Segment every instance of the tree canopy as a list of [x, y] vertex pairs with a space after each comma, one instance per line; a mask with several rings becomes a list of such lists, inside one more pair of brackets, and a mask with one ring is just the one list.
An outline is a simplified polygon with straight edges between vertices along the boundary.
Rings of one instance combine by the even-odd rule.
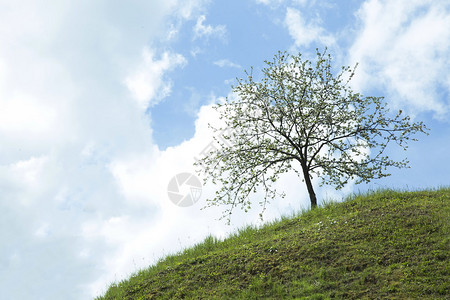
[[294, 171], [306, 183], [312, 209], [318, 205], [312, 179], [316, 177], [320, 178], [320, 184], [330, 184], [340, 189], [352, 180], [358, 184], [391, 175], [386, 171], [390, 167], [403, 168], [408, 166], [408, 160], [394, 161], [385, 154], [388, 144], [395, 144], [406, 150], [410, 140], [415, 140], [414, 135], [419, 132], [426, 133], [427, 127], [421, 122], [414, 122], [400, 110], [392, 115], [388, 109], [383, 97], [365, 96], [353, 91], [349, 84], [355, 73], [355, 68], [343, 67], [334, 75], [331, 55], [325, 51], [317, 53], [316, 62], [304, 60], [301, 54], [293, 55], [279, 51], [271, 61], [267, 61], [260, 80], [253, 79], [253, 69], [246, 73], [247, 78], [238, 80], [233, 89], [235, 96], [214, 106], [226, 126], [217, 128], [210, 124], [213, 130], [221, 135], [215, 138], [218, 146], [195, 164], [203, 168], [198, 172], [206, 175], [204, 180], [220, 184], [215, 197], [207, 200], [207, 206], [227, 205], [224, 216], [229, 216], [236, 206], [248, 211], [251, 206], [250, 194], [261, 187], [266, 194], [260, 201], [264, 211], [268, 201], [283, 193], [278, 193], [273, 185], [283, 172]]

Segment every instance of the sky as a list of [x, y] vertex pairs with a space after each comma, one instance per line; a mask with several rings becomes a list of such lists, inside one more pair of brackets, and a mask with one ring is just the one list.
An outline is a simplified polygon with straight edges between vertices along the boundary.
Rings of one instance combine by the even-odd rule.
[[[169, 198], [168, 184], [178, 173], [194, 173], [193, 163], [214, 138], [207, 124], [221, 124], [212, 106], [232, 95], [230, 87], [252, 67], [257, 71], [280, 50], [313, 58], [316, 48], [327, 48], [337, 66], [359, 64], [351, 88], [367, 96], [383, 96], [392, 111], [401, 109], [417, 121], [424, 121], [430, 129], [430, 135], [418, 135], [419, 141], [411, 144], [407, 152], [393, 147], [387, 151], [391, 159], [409, 159], [411, 168], [391, 171], [390, 177], [362, 185], [349, 184], [340, 192], [329, 186], [319, 188], [315, 180], [319, 202], [328, 199], [338, 200], [351, 193], [381, 188], [422, 189], [449, 185], [450, 167], [448, 152], [450, 145], [450, 3], [446, 0], [351, 0], [347, 1], [285, 0], [256, 0], [236, 1], [180, 0], [86, 1], [0, 0], [0, 257], [0, 299], [90, 299], [105, 292], [110, 283], [121, 280], [167, 255], [199, 242], [209, 234], [221, 238], [246, 224], [261, 224], [256, 194], [253, 209], [247, 213], [236, 211], [229, 226], [220, 218], [223, 207], [201, 209], [218, 187], [210, 184], [204, 185], [196, 203], [187, 207], [176, 206]], [[295, 174], [287, 173], [276, 185], [287, 197], [270, 202], [263, 219], [269, 221], [308, 207], [308, 198], [305, 186]]]

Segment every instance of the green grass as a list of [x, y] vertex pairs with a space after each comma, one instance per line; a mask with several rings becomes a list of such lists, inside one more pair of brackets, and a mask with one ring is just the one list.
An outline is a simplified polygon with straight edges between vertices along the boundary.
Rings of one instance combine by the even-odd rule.
[[169, 256], [147, 269], [140, 271], [127, 280], [111, 285], [105, 295], [97, 299], [241, 299], [333, 299], [448, 299], [450, 283], [449, 268], [449, 247], [450, 187], [442, 189], [412, 192], [381, 191], [351, 197], [342, 203], [329, 203], [320, 208], [272, 223], [258, 229], [250, 227], [241, 230], [223, 241], [208, 237], [204, 242], [177, 255]]

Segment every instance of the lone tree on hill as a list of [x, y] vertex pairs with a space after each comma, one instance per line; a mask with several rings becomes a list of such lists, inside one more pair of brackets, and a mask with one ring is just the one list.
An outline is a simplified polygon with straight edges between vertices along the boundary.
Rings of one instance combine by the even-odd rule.
[[215, 139], [220, 147], [215, 147], [194, 165], [203, 167], [199, 172], [207, 175], [203, 181], [221, 182], [221, 189], [217, 191], [214, 199], [208, 199], [207, 207], [217, 205], [228, 205], [223, 217], [230, 215], [235, 207], [239, 206], [246, 211], [250, 208], [249, 194], [260, 186], [265, 190], [265, 196], [261, 203], [264, 212], [268, 199], [274, 199], [277, 193], [273, 185], [282, 173], [293, 169], [306, 184], [312, 209], [317, 206], [317, 200], [312, 181], [313, 176], [320, 177], [321, 185], [326, 184], [335, 185], [338, 190], [354, 178], [357, 184], [391, 175], [385, 171], [389, 167], [408, 168], [408, 161], [394, 161], [384, 154], [388, 143], [393, 142], [406, 150], [408, 140], [417, 140], [411, 137], [418, 132], [426, 133], [427, 127], [421, 122], [411, 122], [409, 116], [402, 116], [402, 111], [390, 116], [382, 97], [366, 97], [352, 91], [348, 84], [354, 75], [355, 68], [343, 67], [336, 76], [332, 74], [331, 56], [325, 52], [317, 52], [317, 61], [302, 60], [301, 54], [291, 55], [285, 52], [278, 52], [272, 61], [266, 61], [266, 67], [262, 70], [263, 78], [259, 81], [255, 81], [251, 73], [246, 72], [247, 79], [237, 79], [237, 85], [232, 88], [237, 97], [214, 106], [227, 127], [211, 128], [222, 134]]

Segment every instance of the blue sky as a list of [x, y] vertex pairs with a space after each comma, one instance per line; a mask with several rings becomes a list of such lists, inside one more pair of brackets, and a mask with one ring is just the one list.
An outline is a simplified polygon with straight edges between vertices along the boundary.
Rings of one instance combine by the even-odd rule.
[[[231, 95], [230, 85], [252, 66], [258, 71], [279, 49], [312, 57], [315, 48], [329, 47], [337, 66], [359, 64], [352, 88], [366, 95], [384, 96], [392, 110], [401, 109], [429, 126], [430, 136], [419, 136], [419, 142], [411, 143], [407, 153], [391, 147], [388, 154], [395, 159], [409, 158], [411, 169], [392, 170], [392, 177], [359, 186], [350, 184], [339, 193], [331, 187], [316, 188], [320, 199], [341, 197], [352, 192], [382, 187], [408, 189], [431, 188], [449, 184], [450, 110], [450, 4], [444, 0], [377, 0], [355, 1], [275, 0], [218, 1], [199, 0], [131, 1], [126, 3], [105, 1], [56, 1], [49, 7], [48, 2], [39, 0], [0, 1], [0, 209], [2, 213], [0, 220], [0, 299], [88, 299], [105, 291], [108, 283], [125, 278], [138, 269], [153, 263], [162, 256], [198, 242], [209, 234], [221, 237], [245, 224], [258, 223], [258, 205], [248, 214], [236, 212], [229, 227], [219, 220], [221, 208], [199, 210], [218, 187], [208, 185], [203, 187], [201, 198], [195, 205], [185, 208], [175, 206], [168, 198], [167, 185], [171, 178], [180, 172], [193, 172], [192, 162], [214, 138], [206, 124], [220, 124], [211, 105]], [[287, 192], [285, 200], [272, 202], [265, 215], [266, 221], [308, 206], [307, 191], [296, 174], [287, 174], [278, 183], [279, 189]]]

